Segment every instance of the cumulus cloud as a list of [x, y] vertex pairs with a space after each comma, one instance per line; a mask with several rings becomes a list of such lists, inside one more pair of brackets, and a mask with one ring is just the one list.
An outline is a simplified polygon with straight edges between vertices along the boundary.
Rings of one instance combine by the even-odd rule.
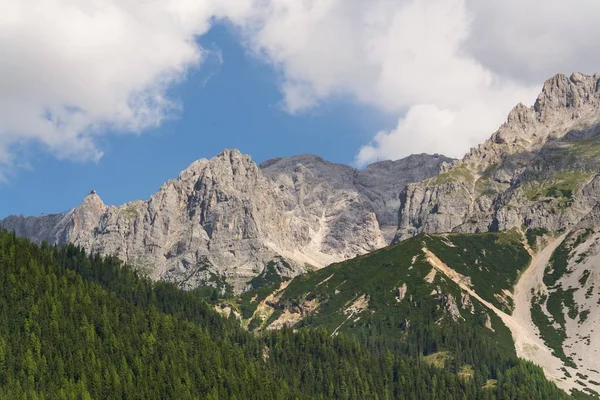
[[273, 66], [279, 76], [284, 108], [291, 113], [299, 113], [343, 95], [398, 117], [397, 127], [377, 133], [356, 155], [359, 166], [377, 159], [398, 158], [413, 152], [437, 152], [458, 156], [485, 138], [503, 121], [511, 107], [520, 101], [531, 104], [543, 80], [556, 72], [591, 71], [600, 63], [600, 53], [593, 51], [600, 28], [595, 21], [600, 5], [594, 0], [581, 0], [573, 4], [558, 0], [489, 0], [227, 0], [0, 0], [0, 165], [13, 165], [19, 149], [32, 142], [63, 158], [97, 160], [102, 154], [95, 141], [107, 132], [141, 132], [176, 114], [181, 105], [166, 96], [168, 87], [184, 79], [188, 70], [201, 64], [206, 53], [195, 41], [217, 21], [226, 19], [240, 32], [239, 37], [253, 54]]
[[194, 39], [209, 30], [211, 18], [227, 17], [233, 20], [247, 13], [250, 2], [225, 3], [217, 1], [157, 0], [102, 0], [96, 1], [74, 0], [0, 0], [0, 104], [0, 164], [9, 165], [14, 162], [16, 148], [25, 143], [40, 145], [59, 157], [83, 160], [97, 160], [102, 154], [95, 144], [95, 139], [109, 130], [113, 132], [138, 132], [157, 125], [177, 111], [180, 105], [168, 98], [166, 92], [170, 85], [184, 78], [187, 70], [202, 61], [204, 53]]
[[291, 112], [298, 112], [318, 105], [329, 98], [346, 95], [384, 110], [399, 118], [396, 128], [380, 132], [357, 153], [356, 164], [363, 165], [377, 159], [398, 158], [414, 152], [438, 152], [457, 157], [489, 136], [505, 119], [510, 109], [519, 102], [532, 104], [545, 79], [558, 72], [592, 72], [600, 62], [600, 53], [593, 51], [600, 28], [596, 22], [600, 4], [592, 0], [569, 3], [559, 0], [540, 2], [536, 0], [413, 0], [391, 1], [387, 0], [355, 1], [330, 0], [306, 1], [271, 0], [261, 11], [246, 36], [252, 49], [277, 68], [283, 76], [281, 87], [286, 109]]
[[600, 2], [593, 0], [578, 0], [574, 2], [559, 0], [546, 0], [542, 2], [534, 0], [494, 0], [488, 1], [468, 0], [467, 5], [473, 16], [471, 34], [466, 43], [467, 50], [486, 67], [504, 76], [509, 76], [521, 82], [538, 85], [543, 80], [559, 72], [567, 73], [577, 71], [591, 74], [600, 71], [600, 54], [596, 39], [600, 34], [600, 26], [597, 22], [597, 18], [600, 14]]

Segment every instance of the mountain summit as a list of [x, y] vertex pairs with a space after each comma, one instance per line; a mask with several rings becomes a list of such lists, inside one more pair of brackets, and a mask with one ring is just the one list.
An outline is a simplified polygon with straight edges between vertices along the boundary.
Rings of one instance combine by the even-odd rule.
[[575, 73], [568, 77], [563, 74], [558, 74], [546, 81], [533, 107], [528, 107], [520, 103], [509, 113], [507, 121], [485, 142], [474, 148], [461, 160], [475, 170], [482, 172], [489, 166], [498, 162], [507, 155], [540, 150], [547, 141], [559, 138], [571, 131], [590, 127], [598, 123], [599, 115], [598, 109], [600, 105], [600, 88], [598, 84], [600, 73], [592, 76]]
[[80, 205], [67, 213], [37, 217], [9, 217], [0, 222], [0, 226], [37, 242], [46, 241], [57, 244], [74, 243], [90, 251], [119, 257], [155, 279], [161, 279], [174, 282], [185, 288], [193, 288], [201, 284], [221, 285], [230, 284], [237, 291], [244, 290], [247, 281], [262, 272], [268, 262], [276, 262], [279, 274], [291, 276], [310, 268], [316, 268], [375, 250], [389, 244], [394, 236], [398, 221], [399, 193], [408, 183], [436, 175], [444, 162], [452, 161], [442, 156], [414, 155], [402, 160], [377, 163], [359, 171], [349, 166], [327, 162], [314, 154], [268, 160], [259, 166], [237, 150], [225, 150], [214, 158], [197, 160], [179, 174], [178, 179], [168, 181], [148, 200], [133, 201], [118, 207], [105, 205], [95, 191], [88, 194]]
[[436, 177], [408, 185], [401, 195], [400, 219], [395, 241], [399, 241], [420, 233], [501, 231], [516, 227], [545, 228], [554, 232], [573, 225], [590, 212], [600, 198], [600, 181], [597, 174], [600, 163], [600, 73], [593, 76], [576, 73], [568, 77], [560, 73], [546, 82], [533, 107], [517, 106], [510, 113], [507, 121], [484, 143], [473, 149], [460, 161], [456, 161]]

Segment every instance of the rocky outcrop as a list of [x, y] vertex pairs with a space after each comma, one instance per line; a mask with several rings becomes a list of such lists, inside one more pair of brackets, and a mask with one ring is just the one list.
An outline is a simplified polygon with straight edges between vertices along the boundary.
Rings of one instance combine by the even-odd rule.
[[401, 303], [406, 296], [408, 289], [407, 284], [403, 282], [402, 286], [397, 289], [398, 290], [398, 294], [396, 297], [396, 301]]
[[454, 160], [441, 155], [416, 154], [397, 161], [385, 161], [377, 162], [358, 172], [355, 182], [357, 188], [364, 198], [368, 199], [372, 209], [376, 215], [386, 240], [392, 241], [399, 222], [400, 194], [407, 184], [438, 175], [443, 166], [454, 161]]
[[493, 331], [494, 331], [491, 320], [490, 316], [488, 313], [484, 313], [484, 319], [483, 326]]
[[442, 292], [441, 288], [437, 285], [436, 291], [440, 299], [441, 304], [442, 308], [446, 314], [448, 316], [455, 322], [462, 318], [461, 314], [455, 299], [453, 295], [448, 293], [448, 294]]
[[577, 73], [570, 77], [560, 74], [548, 80], [532, 108], [520, 104], [511, 111], [505, 124], [484, 143], [472, 149], [462, 160], [442, 165], [443, 172], [438, 176], [408, 185], [400, 196], [400, 219], [395, 241], [399, 241], [420, 233], [497, 231], [523, 227], [544, 227], [550, 230], [557, 230], [574, 225], [589, 212], [600, 198], [600, 181], [597, 175], [600, 164], [600, 74], [589, 76]]
[[345, 204], [345, 212], [338, 217], [331, 235], [346, 236], [352, 234], [350, 227], [360, 224], [362, 210], [372, 213], [375, 217], [385, 241], [389, 243], [393, 238], [398, 225], [399, 195], [408, 183], [415, 182], [438, 174], [443, 165], [454, 160], [440, 155], [417, 154], [395, 161], [384, 161], [373, 163], [363, 170], [358, 170], [345, 165], [332, 163], [313, 155], [302, 155], [265, 161], [260, 166], [264, 174], [279, 184], [280, 194], [289, 210], [303, 210], [317, 217], [321, 217], [320, 210], [326, 204], [334, 205]]
[[346, 165], [330, 163], [316, 156], [308, 155], [270, 160], [258, 166], [249, 157], [235, 150], [226, 150], [214, 158], [198, 160], [180, 173], [177, 179], [168, 181], [148, 200], [133, 201], [118, 207], [105, 205], [93, 190], [79, 206], [66, 213], [39, 217], [8, 217], [0, 222], [0, 226], [37, 242], [46, 241], [57, 244], [74, 243], [90, 251], [119, 257], [154, 279], [162, 279], [176, 283], [185, 289], [205, 284], [221, 287], [226, 281], [237, 291], [244, 290], [247, 281], [262, 272], [268, 262], [275, 262], [278, 274], [293, 276], [308, 267], [320, 267], [381, 248], [391, 241], [397, 221], [397, 200], [400, 190], [412, 179], [416, 180], [437, 174], [445, 158], [423, 155], [412, 156], [404, 160], [374, 164], [361, 172]]
[[470, 297], [468, 293], [462, 291], [461, 296], [461, 308], [464, 309], [468, 310], [473, 314], [475, 311], [474, 306]]

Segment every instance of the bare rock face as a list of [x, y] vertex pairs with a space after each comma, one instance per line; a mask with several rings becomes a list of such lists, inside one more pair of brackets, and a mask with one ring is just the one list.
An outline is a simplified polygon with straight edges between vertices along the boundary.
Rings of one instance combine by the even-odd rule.
[[398, 294], [396, 297], [396, 301], [401, 303], [406, 296], [408, 289], [407, 284], [403, 282], [402, 286], [397, 289], [398, 290]]
[[270, 160], [258, 167], [249, 157], [236, 150], [227, 150], [210, 160], [202, 159], [193, 163], [174, 180], [167, 181], [149, 200], [134, 201], [118, 207], [105, 205], [93, 190], [80, 205], [67, 213], [37, 217], [8, 217], [0, 222], [0, 226], [37, 242], [46, 241], [57, 244], [74, 243], [92, 252], [116, 256], [132, 265], [152, 278], [174, 282], [187, 289], [207, 284], [220, 287], [226, 281], [237, 292], [244, 290], [247, 281], [262, 272], [267, 263], [274, 262], [280, 275], [293, 276], [310, 267], [320, 267], [381, 248], [391, 241], [397, 221], [398, 195], [406, 183], [437, 174], [446, 158], [422, 155], [404, 160], [374, 164], [362, 172], [345, 165], [330, 163], [316, 156], [308, 155]]
[[484, 318], [485, 318], [484, 322], [484, 326], [489, 329], [493, 331], [494, 329], [493, 330], [491, 319], [489, 314], [487, 313], [485, 313]]
[[[288, 158], [281, 158], [265, 161], [260, 166], [264, 174], [278, 183], [281, 195], [287, 207], [296, 210], [302, 209], [318, 218], [322, 217], [322, 207], [329, 208], [336, 207], [344, 213], [338, 215], [331, 235], [349, 235], [348, 229], [360, 221], [375, 217], [385, 241], [389, 243], [393, 238], [398, 225], [399, 195], [408, 183], [418, 181], [439, 174], [443, 165], [454, 160], [438, 155], [417, 154], [395, 161], [384, 161], [373, 163], [363, 170], [357, 170], [346, 165], [330, 163], [315, 155], [301, 155]], [[346, 205], [343, 209], [339, 208], [340, 204]], [[368, 212], [367, 217], [362, 212]], [[326, 215], [328, 219], [332, 216]]]
[[414, 154], [398, 161], [382, 161], [371, 164], [364, 170], [358, 172], [355, 183], [358, 190], [369, 202], [376, 215], [383, 233], [387, 241], [391, 242], [395, 234], [399, 220], [400, 194], [407, 184], [438, 175], [443, 167], [454, 160], [441, 155]]
[[484, 143], [472, 149], [462, 160], [442, 165], [443, 172], [438, 176], [408, 185], [400, 197], [400, 218], [394, 242], [422, 233], [499, 231], [523, 227], [543, 227], [555, 231], [575, 224], [588, 213], [600, 198], [600, 179], [597, 175], [600, 165], [600, 74], [591, 76], [575, 73], [570, 77], [560, 74], [548, 80], [533, 107], [518, 105], [511, 111], [505, 124]]
[[468, 293], [462, 291], [461, 296], [461, 308], [469, 310], [472, 314], [475, 312], [474, 306], [470, 297]]
[[438, 285], [435, 290], [440, 300], [441, 306], [445, 313], [455, 322], [462, 318], [461, 314], [455, 299], [452, 294], [447, 294], [442, 292], [441, 288]]

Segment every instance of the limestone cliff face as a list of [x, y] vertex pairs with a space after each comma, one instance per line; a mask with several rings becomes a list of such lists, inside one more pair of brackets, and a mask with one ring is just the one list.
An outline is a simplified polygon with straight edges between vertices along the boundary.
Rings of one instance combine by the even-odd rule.
[[74, 243], [94, 252], [117, 256], [154, 278], [175, 282], [184, 288], [193, 288], [203, 284], [218, 285], [226, 281], [237, 291], [243, 290], [247, 281], [260, 273], [268, 262], [275, 262], [281, 275], [294, 275], [312, 267], [319, 267], [372, 251], [389, 244], [397, 225], [398, 194], [406, 184], [439, 173], [441, 163], [451, 161], [442, 157], [420, 155], [393, 162], [377, 163], [362, 171], [343, 165], [326, 162], [319, 157], [308, 155], [270, 160], [258, 167], [249, 157], [235, 150], [227, 150], [210, 160], [202, 159], [193, 163], [174, 180], [167, 181], [149, 200], [138, 200], [118, 207], [105, 205], [95, 192], [89, 194], [80, 205], [67, 213], [38, 217], [9, 217], [0, 222], [0, 226], [39, 242], [43, 240], [56, 244]]
[[371, 164], [365, 170], [357, 170], [346, 165], [331, 163], [313, 155], [302, 155], [265, 161], [260, 166], [264, 174], [276, 182], [279, 188], [279, 194], [288, 208], [310, 216], [311, 220], [323, 218], [334, 225], [326, 234], [326, 239], [330, 241], [336, 236], [342, 237], [352, 235], [350, 231], [353, 226], [358, 226], [363, 220], [375, 217], [385, 242], [389, 243], [393, 238], [398, 225], [399, 195], [407, 184], [437, 175], [444, 164], [454, 160], [443, 156], [435, 156], [424, 154], [417, 154], [395, 161], [384, 161]]
[[589, 212], [600, 198], [600, 180], [597, 175], [600, 164], [600, 73], [590, 77], [576, 72], [570, 77], [560, 74], [548, 80], [533, 107], [529, 108], [520, 104], [511, 111], [505, 124], [484, 143], [473, 149], [460, 161], [444, 164], [442, 173], [436, 177], [408, 185], [400, 197], [400, 219], [395, 241], [399, 241], [423, 232], [470, 232], [506, 230], [516, 227], [544, 227], [550, 230], [557, 230], [574, 225]]

